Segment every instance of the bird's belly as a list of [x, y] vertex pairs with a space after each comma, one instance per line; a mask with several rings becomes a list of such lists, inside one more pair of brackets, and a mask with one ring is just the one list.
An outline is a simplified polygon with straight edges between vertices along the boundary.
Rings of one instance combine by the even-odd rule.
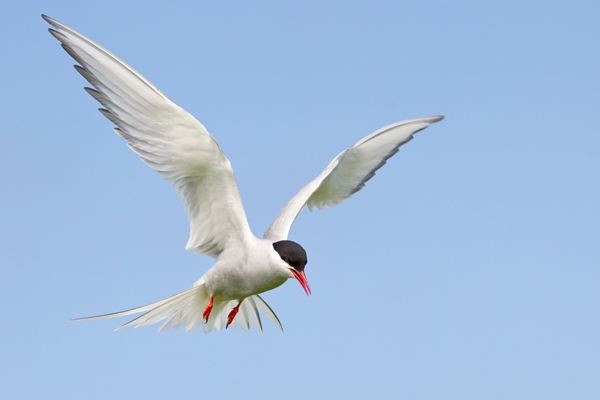
[[276, 288], [282, 285], [288, 278], [279, 275], [269, 276], [264, 275], [257, 277], [249, 276], [242, 273], [233, 273], [219, 277], [214, 281], [213, 290], [214, 295], [223, 300], [240, 300], [247, 297], [265, 292]]

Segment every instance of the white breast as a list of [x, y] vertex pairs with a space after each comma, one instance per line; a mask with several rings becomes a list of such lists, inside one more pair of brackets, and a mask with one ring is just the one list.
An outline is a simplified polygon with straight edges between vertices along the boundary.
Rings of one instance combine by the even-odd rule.
[[286, 280], [293, 276], [282, 265], [282, 261], [272, 246], [272, 240], [254, 238], [245, 248], [237, 248], [221, 253], [215, 264], [196, 284], [204, 282], [208, 290], [217, 298], [225, 300], [238, 300], [273, 289], [282, 285]]

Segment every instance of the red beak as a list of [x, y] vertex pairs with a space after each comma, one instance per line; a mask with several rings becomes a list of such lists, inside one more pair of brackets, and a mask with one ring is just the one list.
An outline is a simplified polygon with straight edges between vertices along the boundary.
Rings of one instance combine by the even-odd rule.
[[307, 295], [307, 296], [311, 294], [311, 292], [309, 284], [305, 274], [304, 271], [300, 272], [292, 268], [290, 268], [290, 269], [294, 276], [299, 282], [305, 291]]

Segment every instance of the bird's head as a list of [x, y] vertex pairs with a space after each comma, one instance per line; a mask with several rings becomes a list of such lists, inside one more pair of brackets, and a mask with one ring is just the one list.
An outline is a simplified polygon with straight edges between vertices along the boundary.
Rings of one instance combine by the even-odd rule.
[[290, 277], [296, 278], [309, 296], [311, 292], [310, 287], [304, 271], [307, 261], [306, 251], [298, 243], [287, 240], [284, 240], [273, 243], [273, 247], [280, 257], [285, 262], [285, 266], [291, 275]]

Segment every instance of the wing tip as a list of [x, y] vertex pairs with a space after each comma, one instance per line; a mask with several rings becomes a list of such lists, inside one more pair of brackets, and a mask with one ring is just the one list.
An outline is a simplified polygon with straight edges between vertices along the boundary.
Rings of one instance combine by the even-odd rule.
[[446, 117], [442, 115], [436, 115], [438, 116], [433, 116], [417, 118], [402, 121], [398, 123], [399, 124], [419, 122], [425, 122], [429, 124], [432, 124], [440, 121], [444, 119]]
[[52, 18], [44, 14], [41, 14], [41, 17], [48, 23], [53, 27], [60, 30], [61, 29], [63, 28], [63, 25], [59, 22]]

